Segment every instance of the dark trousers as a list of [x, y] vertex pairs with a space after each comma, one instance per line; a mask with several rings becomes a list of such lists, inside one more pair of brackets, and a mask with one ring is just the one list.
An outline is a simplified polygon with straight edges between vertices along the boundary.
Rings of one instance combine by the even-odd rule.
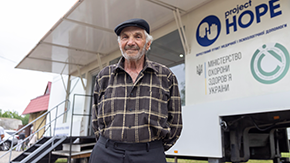
[[162, 141], [156, 141], [148, 143], [122, 143], [113, 141], [105, 138], [101, 136], [94, 147], [90, 157], [89, 163], [166, 163], [166, 160], [163, 146]]

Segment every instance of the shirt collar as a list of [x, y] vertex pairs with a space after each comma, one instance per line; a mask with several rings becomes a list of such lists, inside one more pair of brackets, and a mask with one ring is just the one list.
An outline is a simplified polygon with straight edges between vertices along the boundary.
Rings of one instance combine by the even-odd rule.
[[[148, 68], [149, 68], [155, 71], [155, 72], [159, 72], [158, 71], [153, 64], [152, 61], [150, 61], [147, 57], [146, 55], [145, 57], [144, 66], [143, 71], [144, 71]], [[124, 72], [124, 64], [125, 58], [122, 56], [118, 62], [116, 66], [115, 68], [114, 66], [113, 72], [116, 73], [118, 69], [119, 70], [123, 70]]]

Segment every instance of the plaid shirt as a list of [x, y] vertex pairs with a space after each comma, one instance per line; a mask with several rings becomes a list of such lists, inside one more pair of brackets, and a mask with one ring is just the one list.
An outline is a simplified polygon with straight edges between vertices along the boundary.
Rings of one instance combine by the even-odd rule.
[[167, 150], [174, 144], [179, 137], [182, 129], [181, 106], [181, 102], [178, 87], [177, 79], [170, 69], [160, 64], [150, 61], [145, 57], [144, 68], [139, 74], [134, 84], [131, 78], [124, 70], [124, 58], [121, 58], [118, 64], [107, 66], [97, 75], [94, 93], [94, 105], [92, 117], [92, 122], [97, 140], [100, 134], [105, 137], [112, 140], [132, 143], [147, 142], [163, 139], [164, 149]]

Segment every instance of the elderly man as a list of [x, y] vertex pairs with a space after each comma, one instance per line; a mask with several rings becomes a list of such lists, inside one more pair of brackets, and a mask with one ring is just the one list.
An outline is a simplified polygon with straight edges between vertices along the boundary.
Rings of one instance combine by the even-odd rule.
[[108, 66], [101, 70], [96, 79], [94, 94], [94, 106], [92, 116], [92, 120], [93, 126], [97, 140], [97, 142], [91, 154], [90, 162], [111, 163], [165, 163], [166, 161], [164, 152], [174, 145], [180, 134], [182, 129], [181, 106], [177, 80], [174, 74], [165, 66], [155, 62], [149, 61], [145, 54], [149, 49], [153, 39], [149, 34], [150, 30], [148, 23], [142, 19], [130, 19], [118, 25], [114, 30], [118, 37], [118, 41], [121, 52], [123, 56], [117, 64]]

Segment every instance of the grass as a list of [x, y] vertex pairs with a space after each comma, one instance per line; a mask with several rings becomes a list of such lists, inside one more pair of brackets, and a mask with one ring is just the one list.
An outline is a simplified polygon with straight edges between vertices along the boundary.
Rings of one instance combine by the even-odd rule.
[[[178, 159], [178, 163], [208, 163], [208, 161], [197, 160], [183, 159]], [[249, 160], [248, 163], [273, 163], [273, 161], [271, 160]], [[67, 159], [65, 158], [61, 158], [57, 160], [56, 163], [67, 163]], [[167, 158], [167, 162], [171, 162], [174, 163], [174, 159], [172, 158]]]
[[[208, 163], [208, 161], [197, 160], [185, 159], [178, 159], [178, 163]], [[246, 163], [273, 163], [273, 161], [271, 160], [250, 160]], [[67, 159], [65, 158], [61, 158], [57, 160], [56, 163], [67, 163]], [[286, 157], [290, 157], [290, 153], [282, 153], [281, 156], [285, 158]], [[167, 162], [171, 162], [174, 163], [174, 158], [167, 158]]]
[[281, 153], [282, 158], [283, 157], [287, 157], [290, 158], [290, 153]]
[[[182, 159], [178, 159], [178, 163], [208, 163], [208, 161], [196, 160]], [[273, 161], [271, 160], [250, 160], [246, 163], [273, 163]], [[174, 163], [174, 159], [170, 158], [167, 158], [167, 162], [171, 162]]]
[[65, 158], [60, 158], [54, 163], [67, 163], [67, 159]]
[[[178, 159], [178, 163], [208, 163], [208, 161], [197, 160], [183, 159]], [[271, 160], [250, 160], [246, 163], [273, 163], [273, 161]], [[281, 153], [281, 157], [284, 158], [290, 158], [290, 153]], [[171, 162], [174, 163], [174, 158], [167, 158], [167, 162]]]
[[[178, 159], [178, 163], [207, 163], [208, 161], [195, 160], [183, 159]], [[174, 158], [167, 158], [167, 160], [166, 158], [167, 162], [171, 162], [174, 163]]]

